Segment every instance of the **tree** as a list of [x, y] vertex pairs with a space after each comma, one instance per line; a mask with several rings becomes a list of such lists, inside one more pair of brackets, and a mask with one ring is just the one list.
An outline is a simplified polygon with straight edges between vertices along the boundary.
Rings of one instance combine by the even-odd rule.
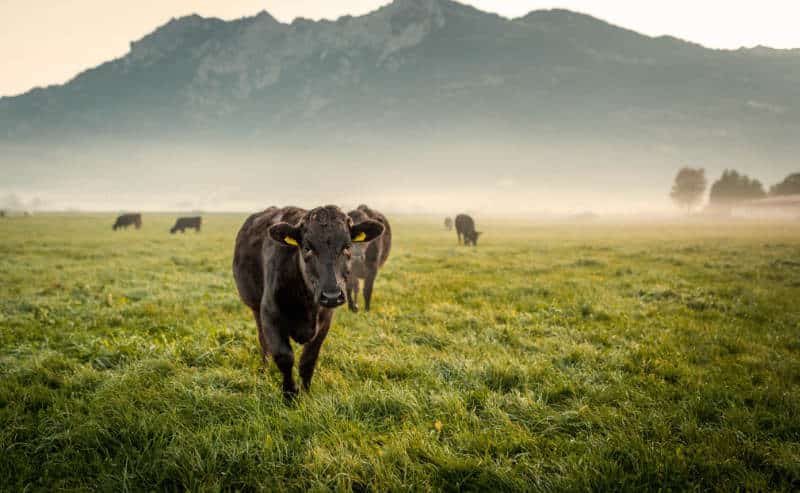
[[691, 212], [692, 207], [697, 205], [701, 200], [707, 186], [707, 182], [704, 169], [696, 169], [684, 167], [677, 174], [670, 196], [676, 204], [687, 209], [687, 212]]
[[766, 197], [766, 193], [760, 181], [751, 178], [734, 170], [725, 170], [720, 178], [712, 186], [710, 190], [709, 201], [711, 207], [721, 209], [729, 209], [735, 205], [746, 200], [760, 199]]
[[794, 173], [786, 177], [782, 182], [772, 186], [769, 192], [770, 196], [783, 196], [800, 194], [800, 173]]

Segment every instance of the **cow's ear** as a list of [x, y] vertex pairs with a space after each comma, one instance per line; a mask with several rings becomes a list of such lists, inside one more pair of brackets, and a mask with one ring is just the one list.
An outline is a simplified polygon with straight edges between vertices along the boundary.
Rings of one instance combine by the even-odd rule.
[[273, 225], [268, 229], [268, 233], [271, 239], [276, 242], [285, 246], [298, 247], [302, 244], [302, 232], [299, 228], [284, 222]]
[[379, 222], [372, 220], [367, 220], [350, 227], [351, 240], [355, 243], [369, 242], [381, 235], [384, 230], [384, 226]]

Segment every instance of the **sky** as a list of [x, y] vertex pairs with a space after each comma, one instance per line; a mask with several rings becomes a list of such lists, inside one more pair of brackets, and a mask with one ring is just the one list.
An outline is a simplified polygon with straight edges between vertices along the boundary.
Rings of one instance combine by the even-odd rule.
[[[280, 20], [288, 22], [299, 16], [313, 19], [338, 17], [345, 14], [360, 15], [385, 4], [388, 0], [116, 0], [0, 0], [0, 96], [20, 94], [34, 87], [66, 82], [83, 70], [123, 55], [128, 51], [130, 41], [139, 39], [170, 19], [192, 13], [229, 19], [252, 15], [264, 9]], [[716, 48], [737, 48], [743, 46], [765, 45], [780, 48], [800, 48], [800, 30], [797, 25], [800, 14], [800, 0], [762, 0], [758, 2], [735, 0], [667, 0], [652, 1], [630, 0], [462, 0], [483, 10], [495, 12], [507, 17], [517, 17], [536, 9], [549, 8], [566, 8], [590, 14], [618, 25], [651, 35], [668, 34]]]

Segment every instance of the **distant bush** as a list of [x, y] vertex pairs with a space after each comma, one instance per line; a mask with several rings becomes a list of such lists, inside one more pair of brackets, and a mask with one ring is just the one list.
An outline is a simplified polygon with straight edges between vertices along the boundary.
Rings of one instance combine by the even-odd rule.
[[793, 173], [788, 176], [781, 182], [771, 187], [768, 195], [773, 196], [800, 195], [800, 173]]
[[712, 186], [710, 190], [709, 201], [710, 207], [718, 209], [725, 209], [747, 200], [766, 198], [766, 193], [761, 182], [755, 179], [751, 179], [747, 175], [741, 174], [734, 170], [725, 170], [720, 178]]

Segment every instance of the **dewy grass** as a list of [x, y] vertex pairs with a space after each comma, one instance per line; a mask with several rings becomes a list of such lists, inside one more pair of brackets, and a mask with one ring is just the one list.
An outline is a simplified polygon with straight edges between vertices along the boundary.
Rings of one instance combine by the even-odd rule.
[[461, 247], [434, 219], [395, 217], [393, 255], [377, 279], [372, 314], [338, 311], [323, 350], [312, 390], [289, 407], [283, 402], [274, 365], [262, 370], [253, 317], [237, 298], [230, 267], [234, 236], [243, 216], [207, 215], [202, 234], [168, 235], [174, 216], [145, 214], [143, 230], [111, 232], [112, 217], [101, 215], [48, 215], [0, 220], [0, 489], [5, 491], [278, 490], [462, 491], [689, 490], [798, 490], [800, 478], [800, 228], [770, 225], [549, 226], [479, 221], [484, 234], [477, 249]]

